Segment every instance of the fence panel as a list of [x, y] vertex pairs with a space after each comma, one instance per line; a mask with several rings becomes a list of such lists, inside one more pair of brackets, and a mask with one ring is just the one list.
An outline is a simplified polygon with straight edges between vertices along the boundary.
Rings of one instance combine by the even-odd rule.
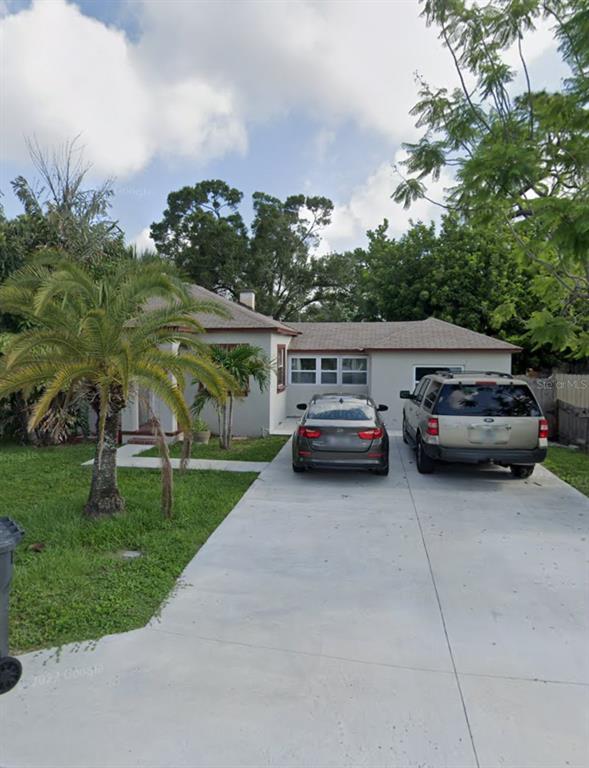
[[555, 394], [556, 399], [582, 409], [589, 409], [589, 375], [585, 374], [567, 374], [557, 373], [549, 378], [554, 380]]
[[560, 443], [579, 446], [585, 450], [589, 450], [589, 409], [580, 408], [565, 402], [558, 400], [558, 438]]

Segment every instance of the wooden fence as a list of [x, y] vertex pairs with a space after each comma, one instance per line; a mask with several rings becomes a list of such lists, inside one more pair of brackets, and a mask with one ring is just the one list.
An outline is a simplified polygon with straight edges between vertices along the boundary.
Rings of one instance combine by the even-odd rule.
[[565, 444], [577, 445], [585, 450], [589, 450], [589, 375], [556, 373], [546, 378], [525, 377], [533, 391], [549, 423], [549, 429], [550, 439]]

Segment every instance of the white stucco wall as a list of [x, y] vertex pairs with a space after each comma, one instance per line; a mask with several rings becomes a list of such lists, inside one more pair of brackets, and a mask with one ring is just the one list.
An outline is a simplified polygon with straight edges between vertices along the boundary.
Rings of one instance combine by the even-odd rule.
[[370, 365], [371, 375], [370, 393], [375, 402], [389, 405], [389, 410], [383, 414], [386, 425], [393, 429], [401, 429], [403, 401], [399, 397], [400, 390], [413, 388], [414, 366], [461, 366], [470, 370], [493, 370], [503, 372], [511, 372], [511, 354], [507, 352], [470, 352], [461, 351], [451, 352], [403, 351], [397, 352], [383, 351], [381, 352], [372, 352]]
[[[288, 384], [286, 389], [280, 392], [277, 391], [277, 379], [276, 372], [273, 370], [270, 388], [268, 393], [269, 407], [270, 410], [269, 415], [270, 431], [272, 431], [279, 423], [285, 419], [288, 414], [287, 410]], [[288, 381], [288, 347], [293, 337], [280, 334], [274, 333], [271, 336], [271, 360], [276, 363], [278, 355], [278, 346], [283, 344], [286, 348], [286, 378]]]
[[[260, 436], [263, 430], [270, 430], [271, 405], [271, 394], [276, 392], [276, 381], [273, 373], [273, 380], [268, 391], [261, 392], [257, 385], [253, 384], [247, 397], [243, 400], [235, 403], [233, 424], [234, 428], [234, 434], [240, 436]], [[266, 354], [275, 359], [275, 344], [272, 337], [278, 334], [273, 334], [269, 331], [226, 331], [204, 334], [202, 339], [211, 344], [249, 344], [262, 348]], [[212, 430], [216, 433], [218, 429], [217, 413], [212, 405], [205, 407], [202, 416]], [[189, 385], [185, 393], [188, 403], [192, 403], [196, 390], [195, 386]], [[280, 336], [277, 338], [289, 338]]]

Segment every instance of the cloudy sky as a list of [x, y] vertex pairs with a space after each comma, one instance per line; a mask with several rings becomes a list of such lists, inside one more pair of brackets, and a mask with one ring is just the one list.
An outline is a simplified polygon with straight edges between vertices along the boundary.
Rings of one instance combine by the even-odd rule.
[[[161, 217], [168, 191], [208, 178], [220, 178], [243, 191], [247, 200], [256, 189], [282, 197], [299, 192], [329, 196], [337, 206], [323, 249], [352, 247], [364, 243], [364, 232], [388, 217], [393, 234], [403, 232], [410, 218], [428, 220], [437, 215], [433, 206], [418, 203], [408, 213], [389, 199], [396, 182], [390, 164], [401, 157], [400, 143], [418, 136], [409, 112], [416, 100], [415, 72], [433, 84], [454, 85], [451, 61], [432, 30], [426, 27], [416, 0], [263, 1], [119, 0], [38, 0], [30, 2], [0, 0], [1, 98], [0, 188], [8, 215], [20, 212], [8, 182], [18, 174], [33, 177], [25, 141], [32, 136], [49, 149], [79, 134], [95, 179], [115, 178], [114, 213], [131, 240], [145, 245], [149, 223]], [[526, 44], [536, 87], [556, 87], [564, 72], [557, 62], [549, 30], [541, 28]]]

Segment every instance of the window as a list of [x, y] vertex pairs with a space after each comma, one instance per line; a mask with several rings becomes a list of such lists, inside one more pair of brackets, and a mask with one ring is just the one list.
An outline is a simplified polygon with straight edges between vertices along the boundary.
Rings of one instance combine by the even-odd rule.
[[366, 385], [368, 380], [368, 359], [364, 357], [308, 356], [290, 357], [290, 384], [318, 384], [326, 386], [353, 385]]
[[299, 357], [301, 358], [292, 358], [291, 363], [291, 383], [296, 384], [316, 384], [316, 379], [317, 359], [315, 358]]
[[375, 408], [364, 400], [336, 399], [322, 398], [311, 403], [307, 419], [346, 421], [374, 421], [376, 418]]
[[277, 392], [283, 391], [286, 387], [286, 345], [277, 345], [277, 362], [276, 366], [277, 380]]
[[338, 380], [338, 358], [321, 358], [321, 384], [337, 384]]
[[437, 395], [441, 388], [441, 383], [436, 381], [432, 381], [427, 391], [423, 404], [424, 409], [431, 411], [432, 408], [436, 399]]
[[464, 371], [464, 365], [458, 365], [450, 366], [438, 365], [434, 366], [430, 365], [431, 366], [414, 366], [414, 385], [420, 382], [423, 377], [431, 374], [435, 374], [437, 371], [460, 372]]
[[367, 358], [342, 358], [342, 377], [341, 384], [347, 384], [363, 385], [367, 384]]
[[445, 383], [442, 388], [435, 412], [441, 415], [468, 416], [493, 416], [528, 417], [541, 415], [539, 407], [530, 389], [526, 385], [494, 384], [475, 384]]
[[414, 389], [413, 395], [416, 402], [421, 402], [428, 386], [430, 381], [431, 380], [427, 378], [423, 378], [420, 382], [417, 383]]

